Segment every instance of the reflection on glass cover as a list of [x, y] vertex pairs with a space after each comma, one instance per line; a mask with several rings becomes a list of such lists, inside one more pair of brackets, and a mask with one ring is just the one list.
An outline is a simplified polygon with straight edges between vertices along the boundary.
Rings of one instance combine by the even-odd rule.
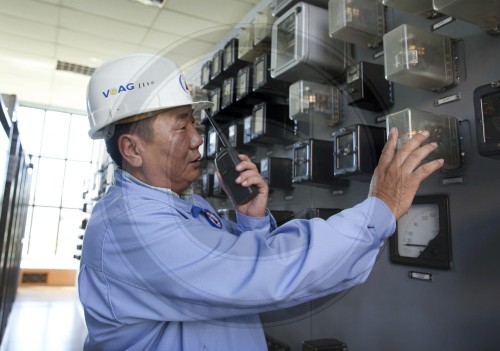
[[295, 33], [296, 17], [295, 13], [290, 15], [278, 25], [277, 44], [277, 63], [276, 67], [281, 67], [285, 65], [294, 59], [295, 55], [295, 51], [296, 42]]
[[399, 136], [397, 146], [398, 149], [416, 134], [425, 130], [431, 134], [425, 143], [437, 142], [438, 149], [431, 153], [424, 161], [425, 162], [441, 158], [445, 160], [443, 168], [445, 170], [455, 169], [461, 166], [461, 149], [459, 141], [458, 128], [458, 120], [451, 116], [440, 115], [415, 109], [405, 109], [405, 110], [391, 114], [386, 117], [387, 131], [394, 127], [398, 129]]

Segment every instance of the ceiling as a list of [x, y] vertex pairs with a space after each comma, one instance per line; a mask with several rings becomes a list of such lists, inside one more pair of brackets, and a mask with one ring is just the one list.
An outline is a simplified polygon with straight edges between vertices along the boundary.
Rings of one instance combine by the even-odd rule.
[[0, 94], [15, 94], [21, 104], [81, 113], [85, 113], [86, 86], [90, 76], [56, 69], [57, 60], [84, 66], [95, 67], [110, 58], [131, 52], [162, 53], [177, 61], [186, 73], [194, 65], [204, 62], [213, 55], [214, 50], [235, 26], [262, 4], [261, 0], [167, 0], [163, 8], [148, 6], [132, 0], [0, 0]]

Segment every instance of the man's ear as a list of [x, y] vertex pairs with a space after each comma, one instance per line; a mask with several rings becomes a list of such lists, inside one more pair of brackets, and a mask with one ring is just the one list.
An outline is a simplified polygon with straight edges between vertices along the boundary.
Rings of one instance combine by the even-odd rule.
[[123, 157], [123, 161], [133, 167], [137, 168], [142, 165], [142, 158], [139, 149], [138, 145], [139, 141], [137, 136], [130, 134], [122, 134], [118, 139], [118, 143], [119, 151]]

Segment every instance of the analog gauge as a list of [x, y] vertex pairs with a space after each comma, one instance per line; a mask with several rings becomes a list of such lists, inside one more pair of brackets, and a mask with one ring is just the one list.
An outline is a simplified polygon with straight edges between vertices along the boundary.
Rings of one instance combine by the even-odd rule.
[[447, 195], [443, 194], [433, 195], [416, 196], [411, 207], [406, 215], [398, 220], [396, 232], [390, 239], [390, 248], [391, 261], [394, 263], [442, 269], [450, 269], [452, 260], [451, 241], [451, 231], [449, 213], [449, 199]]
[[413, 205], [405, 216], [401, 218], [398, 224], [397, 237], [398, 235], [398, 252], [400, 256], [416, 258], [420, 256], [439, 232], [439, 208], [437, 204], [422, 204], [418, 205]]

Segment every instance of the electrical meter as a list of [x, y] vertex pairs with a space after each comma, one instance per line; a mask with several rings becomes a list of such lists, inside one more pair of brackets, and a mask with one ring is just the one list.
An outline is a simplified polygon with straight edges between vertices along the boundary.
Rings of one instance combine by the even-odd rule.
[[420, 266], [447, 270], [451, 268], [452, 260], [452, 249], [450, 211], [449, 197], [445, 194], [437, 194], [435, 195], [426, 195], [416, 196], [408, 212], [397, 221], [397, 225], [396, 232], [390, 237], [390, 258], [393, 263], [415, 266]]
[[302, 79], [310, 80], [322, 83], [341, 79], [346, 67], [347, 60], [345, 42], [329, 38], [328, 33], [328, 10], [305, 3], [299, 3], [277, 19], [273, 26], [272, 33], [271, 68], [271, 77], [292, 82]]
[[238, 99], [238, 94], [239, 88], [247, 89], [249, 82], [251, 72], [245, 71], [241, 72], [241, 70], [237, 72], [243, 73], [237, 77], [230, 77], [224, 80], [222, 87], [221, 110], [223, 113], [225, 115], [233, 117], [241, 117], [249, 114], [252, 110], [252, 106], [246, 100], [242, 99]]
[[[271, 5], [272, 11], [272, 15], [276, 17], [278, 17], [288, 10], [293, 6], [297, 4], [301, 0], [273, 0], [273, 1]], [[327, 0], [303, 0], [304, 3], [308, 3], [317, 6], [325, 8], [327, 8], [328, 4]]]
[[248, 62], [253, 62], [259, 56], [270, 51], [272, 27], [275, 19], [272, 15], [271, 9], [267, 7], [257, 13], [255, 19], [248, 25], [241, 29], [238, 35], [239, 46], [238, 49], [238, 58]]
[[333, 164], [333, 141], [314, 139], [311, 139], [293, 144], [293, 164], [292, 183], [300, 183], [324, 185], [336, 187], [341, 186], [346, 182], [334, 177], [332, 164]]
[[303, 80], [300, 80], [290, 85], [289, 92], [289, 117], [294, 120], [298, 120], [321, 119], [325, 119], [326, 123], [331, 126], [336, 125], [340, 120], [340, 92], [335, 86], [331, 85], [317, 83]]
[[218, 114], [221, 108], [220, 109], [221, 97], [221, 90], [220, 88], [216, 88], [208, 92], [208, 98], [210, 102], [214, 105], [210, 108], [211, 110], [212, 115], [214, 115]]
[[210, 60], [203, 64], [201, 70], [200, 83], [203, 89], [210, 89], [214, 87], [213, 83], [211, 81], [211, 69], [212, 61]]
[[248, 145], [245, 145], [244, 138], [244, 125], [242, 120], [236, 120], [229, 125], [227, 130], [228, 138], [230, 145], [234, 147], [235, 149], [240, 150], [244, 149], [246, 150], [250, 149]]
[[223, 70], [223, 63], [224, 51], [222, 50], [218, 50], [213, 56], [211, 61], [210, 72], [210, 77], [211, 81], [215, 84], [220, 84], [225, 76], [222, 74]]
[[429, 18], [434, 18], [437, 14], [433, 7], [433, 0], [383, 0], [383, 5], [400, 10], [407, 13], [424, 17]]
[[234, 77], [230, 77], [230, 78], [225, 79], [222, 86], [221, 108], [221, 110], [222, 110], [226, 109], [231, 106], [231, 105], [235, 100], [236, 94], [235, 85], [235, 81]]
[[260, 164], [260, 171], [261, 175], [268, 184], [270, 188], [288, 189], [292, 188], [292, 160], [288, 158], [272, 157], [262, 158]]
[[234, 39], [229, 40], [224, 47], [223, 70], [226, 73], [231, 75], [236, 73], [242, 67], [248, 63], [239, 59], [238, 58], [238, 43], [239, 43], [237, 38], [232, 38]]
[[397, 150], [416, 134], [422, 131], [427, 130], [430, 134], [429, 138], [424, 143], [436, 142], [439, 147], [427, 157], [424, 162], [442, 158], [444, 161], [443, 170], [450, 170], [458, 168], [462, 166], [462, 150], [459, 133], [459, 122], [455, 117], [436, 114], [411, 108], [409, 108], [386, 116], [386, 129], [388, 134], [392, 127], [398, 128], [398, 133]]
[[500, 2], [495, 0], [476, 0], [472, 1], [468, 0], [434, 0], [433, 5], [435, 10], [443, 14], [457, 18], [475, 25], [492, 34], [500, 34]]
[[253, 115], [252, 115], [245, 117], [243, 121], [244, 128], [243, 133], [243, 140], [244, 144], [249, 144], [252, 142], [252, 138], [253, 122], [254, 118]]
[[293, 142], [295, 138], [294, 133], [294, 122], [288, 118], [288, 106], [263, 102], [254, 106], [252, 114], [253, 117], [251, 135], [251, 140], [258, 142], [266, 143], [287, 144]]
[[235, 100], [240, 101], [250, 96], [252, 92], [252, 82], [253, 74], [251, 64], [239, 70], [236, 77], [236, 93]]
[[476, 88], [473, 95], [476, 126], [476, 137], [479, 155], [500, 158], [500, 81], [496, 81]]
[[273, 95], [284, 96], [288, 97], [288, 90], [290, 83], [273, 78], [270, 73], [271, 54], [263, 54], [257, 58], [254, 62], [253, 67], [253, 72], [252, 91], [269, 95]]
[[348, 105], [355, 106], [364, 109], [374, 111], [382, 111], [387, 110], [393, 105], [392, 90], [391, 83], [386, 80], [384, 76], [384, 66], [379, 64], [363, 61], [351, 66], [347, 69], [346, 80], [347, 85], [346, 88]]
[[238, 47], [238, 59], [248, 62], [253, 62], [255, 58], [259, 55], [254, 51], [254, 40], [253, 35], [254, 37], [253, 23], [250, 23], [239, 31], [237, 39], [239, 44]]
[[452, 47], [452, 39], [448, 37], [416, 27], [404, 24], [384, 35], [383, 39], [385, 71], [385, 76], [387, 80], [409, 86], [432, 91], [440, 91], [454, 84], [455, 82], [455, 74]]
[[383, 6], [378, 1], [370, 0], [330, 0], [328, 4], [329, 18], [329, 35], [333, 38], [371, 48], [380, 46], [384, 32], [384, 27], [385, 19]]
[[267, 7], [257, 13], [255, 19], [253, 29], [253, 43], [254, 47], [259, 49], [262, 52], [269, 51], [271, 43], [272, 33], [272, 26], [275, 21], [275, 17], [273, 16], [272, 11], [270, 7]]
[[349, 177], [353, 179], [364, 181], [369, 181], [378, 162], [385, 143], [385, 128], [367, 125], [358, 124], [347, 128], [341, 128], [333, 134], [334, 175], [338, 177]]

